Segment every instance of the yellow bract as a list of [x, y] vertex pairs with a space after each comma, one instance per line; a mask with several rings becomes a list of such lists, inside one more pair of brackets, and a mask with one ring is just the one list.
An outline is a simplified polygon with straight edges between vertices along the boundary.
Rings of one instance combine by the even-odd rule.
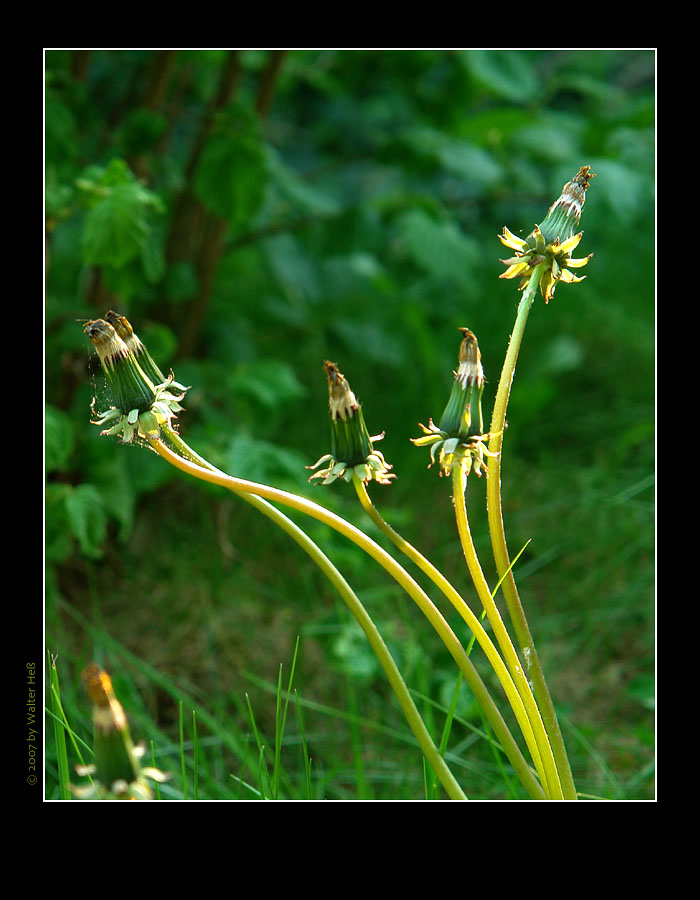
[[568, 269], [585, 267], [593, 254], [580, 258], [572, 258], [571, 253], [578, 245], [584, 232], [579, 232], [560, 244], [558, 238], [546, 246], [540, 229], [536, 226], [527, 240], [523, 240], [514, 235], [505, 226], [499, 238], [504, 245], [516, 251], [515, 257], [499, 260], [508, 268], [498, 277], [507, 279], [521, 278], [519, 289], [523, 289], [528, 283], [537, 266], [542, 266], [539, 282], [539, 288], [546, 303], [553, 297], [558, 282], [575, 283], [582, 281], [585, 276], [576, 277]]

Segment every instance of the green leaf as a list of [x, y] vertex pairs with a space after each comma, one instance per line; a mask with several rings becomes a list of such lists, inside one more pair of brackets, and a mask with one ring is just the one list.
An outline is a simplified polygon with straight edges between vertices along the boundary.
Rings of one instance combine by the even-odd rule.
[[596, 199], [607, 204], [618, 221], [630, 223], [650, 206], [652, 198], [648, 180], [639, 172], [622, 163], [608, 159], [594, 158], [590, 163], [597, 177], [595, 181]]
[[136, 495], [129, 476], [125, 453], [100, 455], [93, 463], [90, 469], [90, 474], [95, 483], [106, 515], [114, 517], [119, 525], [118, 538], [123, 541], [129, 534], [133, 525], [136, 502]]
[[45, 557], [47, 562], [60, 562], [70, 557], [74, 550], [66, 508], [66, 496], [73, 489], [67, 484], [51, 483], [46, 485], [45, 494], [45, 531], [44, 535]]
[[[408, 348], [405, 336], [401, 333], [389, 333], [385, 324], [365, 316], [354, 316], [346, 317], [336, 316], [329, 328], [360, 359], [371, 361], [378, 364], [399, 367], [405, 363]], [[382, 430], [373, 427], [372, 432]]]
[[74, 194], [72, 186], [60, 182], [56, 167], [52, 165], [47, 165], [45, 177], [45, 213], [47, 220], [64, 218], [70, 215]]
[[143, 271], [147, 281], [151, 284], [157, 284], [164, 276], [166, 268], [165, 256], [162, 241], [154, 239], [149, 239], [144, 242], [141, 247], [140, 254]]
[[490, 152], [467, 140], [451, 137], [436, 129], [428, 128], [412, 128], [406, 130], [401, 137], [415, 152], [430, 158], [436, 163], [465, 181], [469, 185], [477, 185], [482, 188], [489, 188], [503, 177], [503, 169]]
[[168, 266], [164, 276], [163, 291], [170, 301], [175, 304], [189, 300], [196, 295], [199, 285], [199, 278], [195, 266], [187, 260], [172, 263]]
[[644, 673], [633, 679], [630, 683], [627, 690], [628, 695], [637, 701], [646, 709], [651, 710], [655, 710], [655, 702], [656, 692], [654, 675], [650, 673]]
[[292, 368], [289, 364], [279, 360], [269, 359], [255, 361], [235, 374], [232, 380], [232, 386], [237, 394], [247, 394], [268, 411], [276, 410], [305, 395], [305, 390], [297, 378]]
[[125, 160], [118, 158], [113, 158], [99, 173], [97, 182], [99, 186], [106, 187], [114, 187], [130, 183], [134, 183], [136, 179]]
[[277, 282], [287, 298], [297, 305], [301, 303], [321, 299], [322, 293], [317, 261], [305, 248], [301, 241], [292, 234], [278, 234], [264, 240], [264, 251], [271, 270]]
[[472, 114], [459, 123], [458, 130], [461, 137], [477, 145], [484, 145], [493, 148], [498, 148], [508, 141], [513, 133], [532, 122], [534, 118], [532, 111], [518, 107], [506, 105], [499, 105]]
[[401, 141], [421, 156], [430, 159], [433, 164], [447, 170], [458, 177], [466, 187], [484, 189], [492, 188], [503, 176], [503, 168], [489, 151], [469, 141], [449, 136], [434, 128], [414, 128], [407, 128], [400, 136]]
[[493, 94], [515, 102], [526, 102], [535, 98], [541, 88], [530, 57], [523, 50], [465, 49], [459, 52], [459, 59], [466, 67], [476, 82]]
[[139, 154], [146, 153], [152, 150], [167, 130], [167, 118], [162, 113], [148, 109], [139, 108], [134, 110], [128, 115], [123, 128], [122, 137], [126, 154], [130, 157]]
[[209, 210], [227, 221], [236, 229], [251, 220], [260, 208], [264, 198], [267, 178], [266, 157], [255, 117], [252, 113], [243, 107], [236, 105], [222, 114], [206, 143], [194, 176], [194, 189], [196, 194]]
[[163, 372], [167, 375], [173, 358], [177, 350], [178, 340], [171, 328], [159, 322], [146, 322], [139, 330], [139, 337], [146, 346], [151, 355]]
[[45, 469], [47, 473], [63, 469], [71, 455], [74, 445], [73, 425], [69, 416], [62, 411], [50, 405], [45, 406]]
[[500, 165], [494, 158], [492, 154], [483, 149], [461, 140], [445, 141], [439, 152], [439, 160], [445, 168], [463, 178], [470, 183], [475, 183], [483, 187], [490, 187], [502, 177], [502, 169]]
[[533, 159], [540, 159], [550, 163], [566, 163], [571, 167], [571, 160], [581, 157], [581, 143], [582, 123], [578, 117], [564, 114], [548, 114], [520, 129], [514, 135], [514, 145], [518, 151]]
[[284, 206], [301, 215], [320, 216], [326, 216], [339, 213], [340, 207], [336, 199], [321, 190], [306, 182], [289, 167], [284, 162], [280, 156], [270, 148], [268, 152], [268, 169], [270, 180], [270, 187], [274, 188], [274, 192], [279, 203]]
[[436, 277], [449, 279], [460, 284], [466, 284], [471, 278], [478, 260], [478, 252], [472, 240], [462, 233], [454, 223], [448, 221], [438, 222], [421, 210], [411, 210], [401, 216], [398, 222], [398, 229], [406, 253], [420, 267]]
[[61, 166], [75, 157], [77, 127], [75, 113], [59, 99], [57, 95], [52, 89], [47, 87], [44, 110], [45, 123], [44, 134], [44, 149], [46, 162], [52, 166]]
[[144, 291], [145, 285], [144, 273], [140, 259], [132, 259], [126, 264], [118, 266], [104, 264], [101, 269], [105, 287], [125, 304], [129, 304], [132, 298], [136, 297]]
[[259, 440], [241, 434], [235, 436], [230, 443], [228, 453], [228, 462], [229, 470], [253, 481], [270, 482], [277, 480], [289, 480], [294, 483], [298, 484], [306, 480], [305, 468], [308, 462], [298, 451], [269, 441]]
[[86, 214], [83, 235], [83, 250], [85, 263], [89, 265], [108, 265], [120, 267], [137, 257], [142, 251], [150, 235], [150, 228], [147, 218], [147, 212], [153, 204], [148, 192], [138, 183], [118, 185], [93, 209]]
[[114, 188], [129, 184], [138, 185], [138, 180], [127, 164], [125, 160], [117, 157], [112, 159], [106, 166], [90, 165], [83, 169], [75, 181], [75, 186], [81, 193], [82, 203], [91, 210], [111, 194]]
[[100, 493], [94, 485], [88, 484], [80, 484], [73, 488], [66, 494], [65, 501], [69, 524], [71, 532], [78, 542], [82, 552], [87, 556], [94, 558], [102, 556], [102, 544], [105, 538], [107, 522], [102, 499]]
[[374, 680], [380, 671], [379, 664], [362, 631], [355, 621], [340, 624], [338, 634], [332, 638], [329, 648], [330, 655], [338, 669], [350, 676], [366, 684]]

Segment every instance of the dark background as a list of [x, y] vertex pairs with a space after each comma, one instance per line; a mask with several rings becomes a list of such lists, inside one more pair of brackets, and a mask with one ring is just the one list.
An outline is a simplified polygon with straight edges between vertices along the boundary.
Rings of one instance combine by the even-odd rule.
[[[310, 50], [48, 51], [46, 55], [46, 641], [58, 658], [64, 698], [76, 730], [89, 738], [89, 711], [78, 680], [83, 667], [95, 658], [111, 672], [137, 739], [153, 740], [165, 757], [177, 734], [179, 703], [196, 708], [207, 745], [200, 789], [213, 799], [236, 796], [229, 771], [253, 782], [248, 693], [261, 731], [274, 732], [274, 685], [280, 664], [288, 674], [297, 635], [300, 639], [295, 685], [306, 706], [318, 797], [422, 797], [421, 763], [375, 659], [339, 599], [298, 550], [265, 519], [230, 493], [185, 478], [144, 448], [121, 446], [90, 424], [90, 400], [104, 388], [98, 364], [78, 320], [99, 317], [110, 307], [126, 314], [159, 363], [190, 388], [180, 420], [181, 435], [199, 452], [226, 471], [310, 496], [374, 534], [349, 485], [309, 486], [305, 467], [330, 450], [323, 359], [336, 361], [362, 402], [370, 433], [387, 432], [380, 448], [399, 476], [391, 487], [373, 486], [371, 494], [384, 516], [471, 597], [451, 512], [449, 486], [409, 441], [446, 403], [463, 325], [478, 335], [487, 381], [483, 409], [487, 423], [519, 297], [516, 282], [499, 279], [507, 251], [496, 238], [504, 226], [526, 235], [582, 164], [593, 168], [576, 256], [594, 253], [580, 285], [561, 285], [548, 307], [538, 298], [531, 312], [509, 407], [503, 464], [504, 512], [512, 554], [530, 540], [515, 576], [561, 720], [580, 792], [630, 801], [654, 797], [654, 716], [655, 54], [648, 50]], [[455, 666], [407, 598], [363, 555], [318, 523], [293, 516], [337, 563], [374, 617], [416, 695], [447, 706], [456, 683]], [[465, 727], [455, 728], [452, 744], [459, 778], [469, 796], [505, 797], [492, 752]], [[484, 484], [470, 480], [470, 519], [488, 580], [495, 584], [484, 510]], [[294, 721], [286, 758], [289, 797], [299, 783]], [[458, 713], [480, 727], [479, 713], [463, 688]], [[422, 699], [421, 708], [438, 737], [444, 714]], [[434, 598], [466, 643], [462, 623], [438, 596]], [[55, 771], [48, 746], [47, 797], [52, 797]]]

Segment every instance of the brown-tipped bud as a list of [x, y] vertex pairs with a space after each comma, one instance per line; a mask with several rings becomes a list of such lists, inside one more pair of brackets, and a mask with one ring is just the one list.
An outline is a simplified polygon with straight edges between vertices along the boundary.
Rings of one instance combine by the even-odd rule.
[[361, 408], [346, 379], [339, 370], [337, 365], [327, 359], [322, 366], [327, 376], [329, 395], [329, 412], [332, 420], [340, 419], [346, 421], [356, 415]]
[[124, 337], [120, 336], [113, 324], [104, 319], [90, 320], [85, 325], [83, 330], [97, 351], [112, 394], [113, 406], [105, 412], [97, 413], [94, 424], [110, 426], [101, 433], [109, 435], [121, 435], [123, 442], [130, 443], [136, 435], [143, 438], [157, 437], [162, 426], [171, 427], [171, 422], [182, 409], [180, 403], [187, 388], [174, 381], [172, 373], [168, 379], [164, 379], [157, 367], [153, 374], [156, 382], [145, 372], [135, 355], [133, 347], [140, 347], [140, 361], [155, 366], [126, 319], [110, 311], [109, 316]]
[[92, 710], [95, 765], [75, 767], [79, 773], [93, 776], [92, 785], [72, 787], [73, 794], [80, 799], [117, 800], [150, 800], [153, 795], [148, 780], [166, 781], [169, 776], [157, 769], [141, 766], [139, 760], [143, 753], [143, 747], [134, 747], [125, 713], [115, 694], [110, 676], [94, 662], [83, 673], [82, 678]]
[[591, 170], [591, 166], [583, 166], [571, 180], [564, 185], [561, 195], [551, 206], [545, 219], [539, 226], [546, 245], [555, 241], [562, 243], [574, 235], [581, 219], [582, 211], [590, 181], [595, 175]]
[[156, 385], [164, 382], [166, 378], [151, 356], [143, 343], [135, 333], [131, 324], [126, 317], [111, 310], [105, 314], [105, 320], [112, 325], [118, 335], [123, 341], [149, 379]]
[[136, 409], [141, 413], [150, 409], [156, 398], [155, 386], [138, 364], [133, 354], [111, 324], [103, 319], [87, 321], [83, 330], [97, 351], [102, 367], [110, 386], [115, 406], [125, 412]]
[[464, 337], [460, 346], [458, 360], [458, 369], [455, 377], [469, 385], [474, 384], [478, 387], [484, 387], [484, 375], [478, 343], [475, 335], [467, 328], [458, 328]]
[[139, 766], [134, 755], [134, 749], [125, 713], [114, 692], [110, 676], [96, 664], [92, 664], [83, 674], [83, 681], [92, 709], [96, 771], [97, 778], [101, 784], [109, 788], [116, 782], [130, 784], [139, 774]]

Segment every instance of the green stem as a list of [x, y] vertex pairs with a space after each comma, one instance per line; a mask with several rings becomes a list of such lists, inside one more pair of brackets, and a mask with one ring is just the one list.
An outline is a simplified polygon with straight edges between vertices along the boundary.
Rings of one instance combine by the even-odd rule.
[[470, 574], [511, 674], [517, 686], [532, 727], [540, 756], [543, 773], [541, 776], [548, 799], [564, 799], [552, 752], [542, 720], [509, 635], [506, 629], [482, 571], [473, 542], [468, 521], [465, 498], [467, 479], [465, 467], [460, 461], [456, 461], [452, 468], [453, 480], [453, 496], [458, 532]]
[[57, 759], [59, 792], [61, 800], [71, 800], [70, 779], [66, 741], [66, 735], [67, 725], [61, 703], [59, 682], [57, 668], [55, 662], [47, 651], [47, 658], [49, 665], [50, 693], [52, 710], [54, 717], [54, 734]]
[[[471, 630], [473, 641], [477, 631], [483, 631], [475, 616], [462, 597], [441, 572], [414, 547], [400, 535], [385, 521], [372, 502], [365, 485], [358, 477], [354, 475], [353, 482], [359, 499], [364, 510], [381, 531], [389, 538], [396, 547], [410, 559], [428, 576], [455, 608]], [[544, 799], [544, 793], [540, 784], [534, 776], [531, 768], [526, 761], [493, 700], [467, 654], [468, 666], [462, 669], [462, 673], [514, 770], [533, 799]]]
[[[360, 547], [386, 570], [409, 595], [419, 607], [439, 636], [463, 673], [468, 669], [468, 658], [459, 640], [439, 611], [421, 588], [394, 559], [364, 533], [340, 517], [315, 503], [297, 495], [268, 486], [233, 477], [209, 468], [204, 468], [177, 455], [161, 440], [153, 438], [149, 441], [155, 451], [174, 466], [193, 476], [222, 486], [236, 493], [257, 495], [265, 499], [272, 500], [300, 511], [322, 522], [340, 533]], [[496, 648], [476, 619], [477, 637], [500, 681], [517, 718], [536, 767], [541, 777], [541, 767], [538, 748], [520, 695]]]
[[501, 454], [506, 417], [506, 412], [518, 357], [529, 313], [537, 292], [541, 269], [539, 265], [534, 271], [521, 299], [498, 386], [491, 423], [489, 449], [497, 455], [489, 464], [489, 474], [487, 480], [487, 506], [489, 529], [494, 557], [499, 577], [503, 578], [502, 590], [516, 637], [527, 665], [527, 670], [549, 739], [560, 776], [565, 800], [576, 800], [577, 795], [566, 750], [554, 707], [513, 576], [507, 546], [502, 511], [501, 484]]
[[[426, 728], [398, 668], [373, 621], [345, 579], [319, 547], [291, 520], [264, 499], [252, 493], [240, 493], [241, 497], [274, 522], [302, 548], [334, 586], [363, 630], [383, 669], [422, 752], [435, 772], [449, 797], [456, 800], [468, 799], [452, 774]], [[229, 478], [209, 464], [187, 446], [175, 432], [167, 430], [168, 441], [175, 445], [189, 456], [196, 458], [208, 472], [217, 476], [217, 483]], [[159, 440], [151, 444], [159, 452], [158, 445], [164, 446]], [[164, 457], [172, 462], [170, 449]], [[184, 468], [192, 474], [197, 474], [189, 468]]]

